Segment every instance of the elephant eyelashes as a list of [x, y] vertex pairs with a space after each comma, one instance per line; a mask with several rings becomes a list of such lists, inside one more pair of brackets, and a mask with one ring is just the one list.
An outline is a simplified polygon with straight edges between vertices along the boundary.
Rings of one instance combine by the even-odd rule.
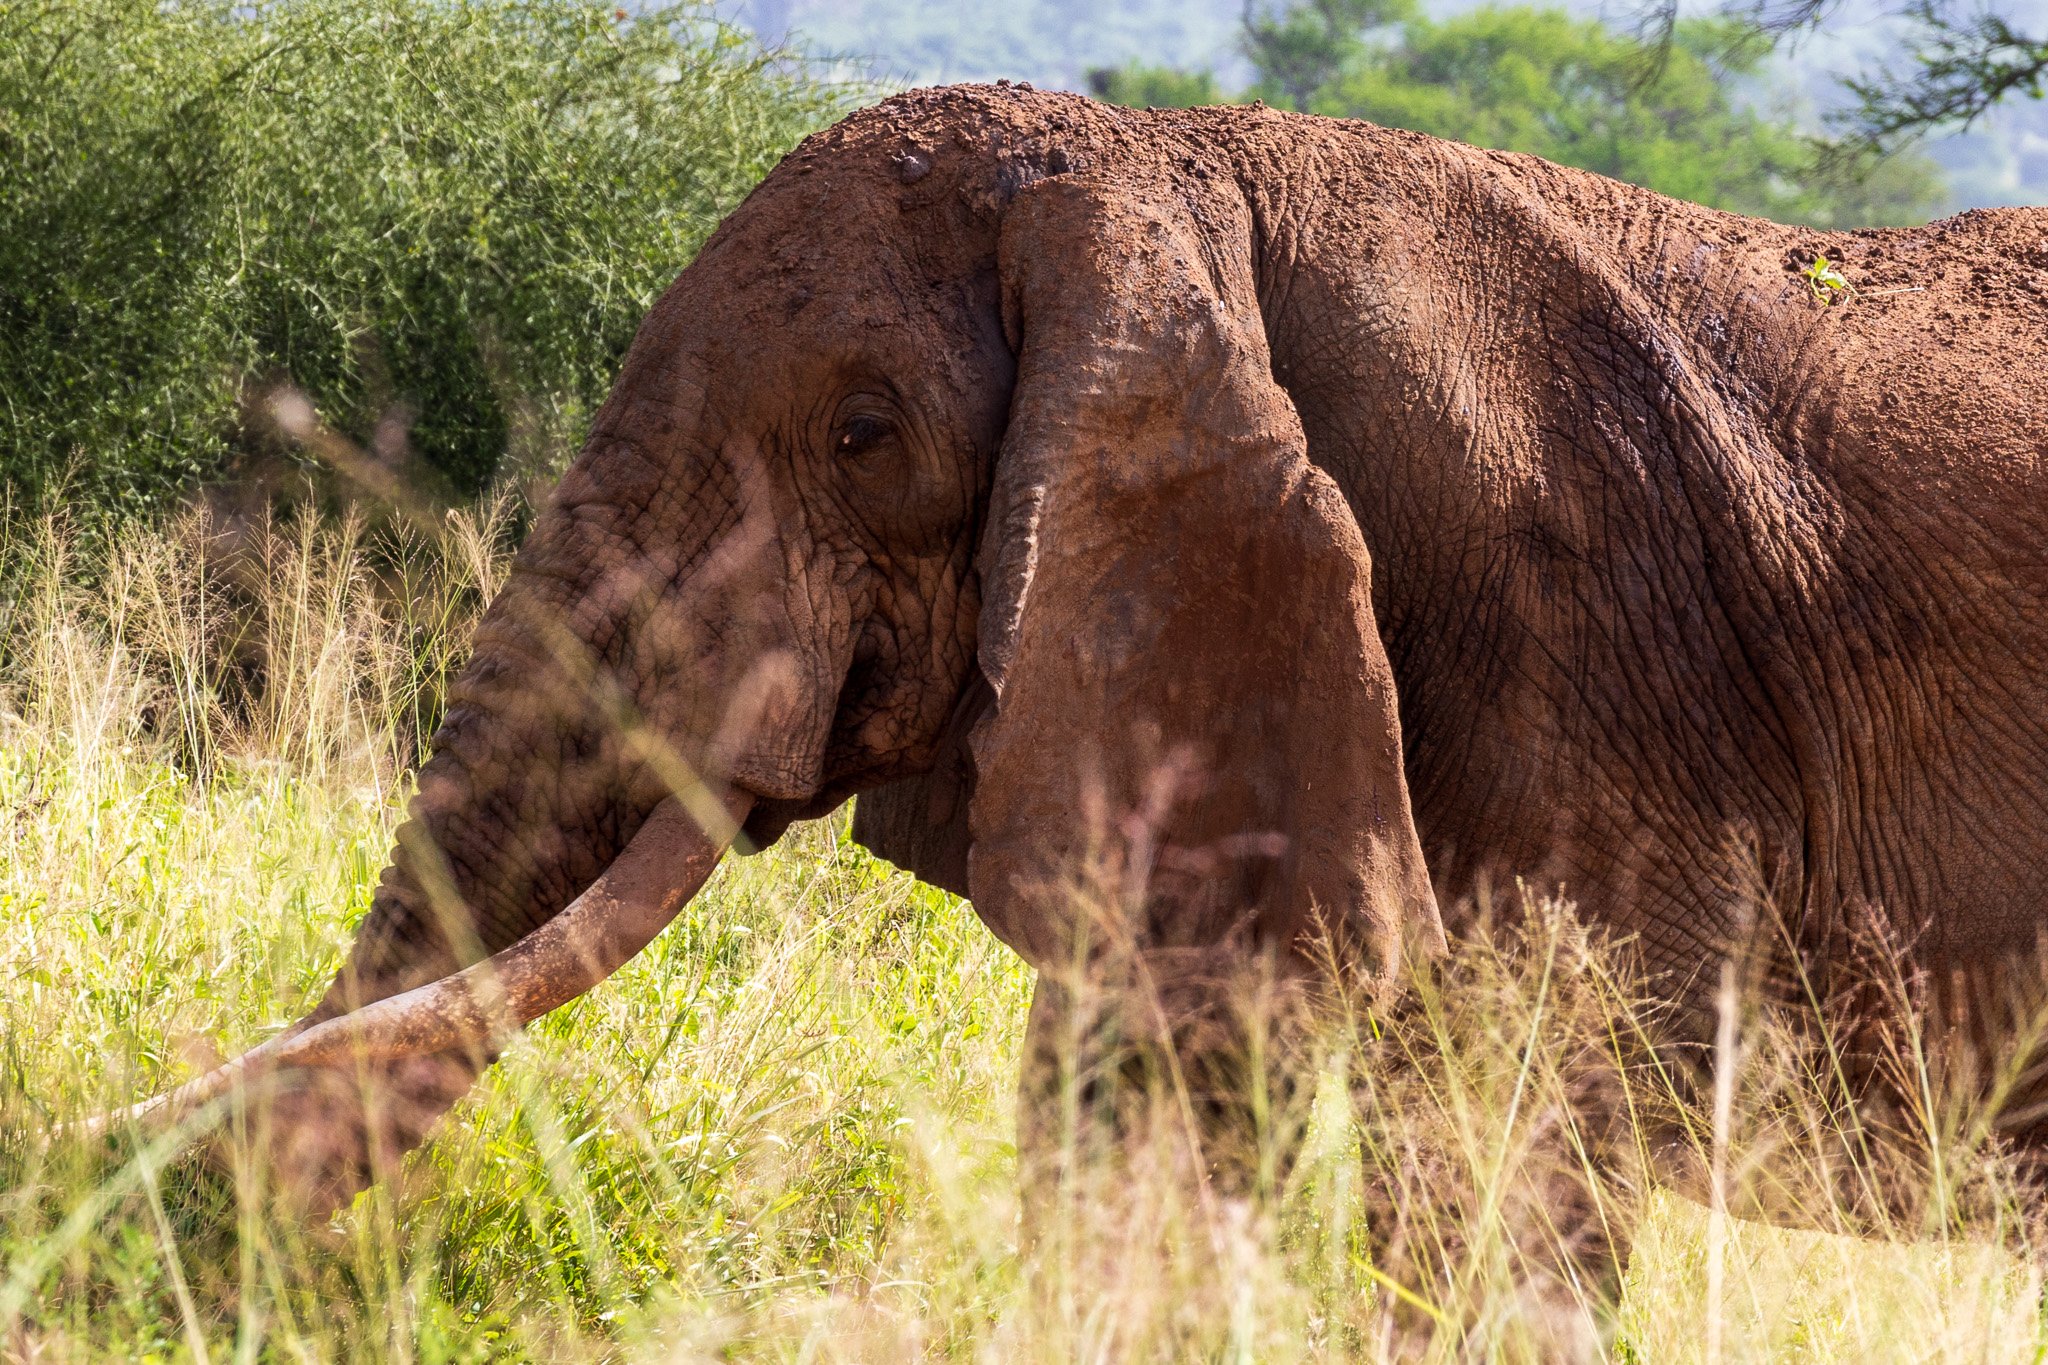
[[835, 443], [835, 453], [838, 457], [856, 459], [883, 442], [891, 434], [888, 424], [877, 418], [862, 415], [851, 418], [842, 429]]

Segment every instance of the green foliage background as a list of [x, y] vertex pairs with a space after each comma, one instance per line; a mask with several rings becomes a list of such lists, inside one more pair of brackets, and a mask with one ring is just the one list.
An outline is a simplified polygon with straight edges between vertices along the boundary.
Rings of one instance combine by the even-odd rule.
[[576, 439], [645, 311], [716, 222], [801, 134], [834, 115], [838, 93], [774, 62], [696, 3], [634, 15], [577, 0], [309, 0], [253, 5], [214, 0], [0, 0], [0, 480], [31, 499], [58, 485], [95, 503], [138, 507], [226, 470], [260, 434], [243, 409], [250, 388], [289, 376], [330, 422], [399, 463], [409, 450], [457, 494], [481, 488], [509, 450], [541, 459]]

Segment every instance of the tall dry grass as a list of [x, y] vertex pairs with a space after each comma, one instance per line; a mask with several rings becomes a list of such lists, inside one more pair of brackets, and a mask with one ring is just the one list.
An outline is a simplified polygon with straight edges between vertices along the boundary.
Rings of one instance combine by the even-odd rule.
[[0, 519], [0, 547], [12, 586], [0, 603], [6, 653], [0, 675], [13, 724], [70, 750], [87, 766], [118, 757], [169, 764], [204, 780], [222, 763], [244, 770], [272, 765], [309, 782], [390, 786], [415, 762], [477, 619], [503, 579], [515, 522], [515, 502], [505, 495], [440, 516], [419, 512], [371, 521], [354, 513], [330, 518], [309, 507], [277, 516], [189, 511], [155, 531], [116, 521], [83, 533], [54, 517]]
[[[1645, 1045], [1663, 1021], [1625, 956], [1552, 901], [1505, 899], [1396, 999], [1325, 999], [1294, 1039], [1306, 1081], [1263, 1112], [1267, 1157], [1299, 1135], [1298, 1160], [1267, 1160], [1271, 1188], [1238, 1198], [1200, 1179], [1185, 1105], [1167, 1083], [1113, 1152], [1086, 1147], [1078, 1099], [1064, 1138], [1084, 1158], [1020, 1252], [1013, 1100], [1030, 977], [955, 900], [886, 869], [849, 842], [843, 818], [798, 829], [772, 852], [729, 863], [661, 940], [598, 991], [536, 1025], [393, 1185], [318, 1228], [275, 1217], [258, 1171], [221, 1172], [167, 1144], [52, 1137], [62, 1121], [170, 1083], [284, 1024], [324, 986], [366, 901], [447, 676], [504, 568], [509, 507], [422, 522], [186, 520], [93, 542], [44, 521], [6, 527], [0, 761], [0, 1354], [12, 1359], [1341, 1360], [2040, 1360], [2044, 1349], [2035, 1209], [1969, 1086], [1939, 1054], [1918, 984], [1896, 975], [1897, 1028], [1846, 1035], [1828, 982], [1767, 1012], [1757, 971], [1730, 974], [1719, 1049], [1680, 1065]], [[1876, 1069], [1912, 1102], [1877, 1117], [1855, 1105], [1857, 1076]], [[1711, 1210], [1660, 1191], [1659, 1169], [1703, 1171]], [[1819, 1230], [1789, 1233], [1729, 1216], [1757, 1205]], [[1628, 1259], [1618, 1280], [1587, 1273], [1604, 1246]]]

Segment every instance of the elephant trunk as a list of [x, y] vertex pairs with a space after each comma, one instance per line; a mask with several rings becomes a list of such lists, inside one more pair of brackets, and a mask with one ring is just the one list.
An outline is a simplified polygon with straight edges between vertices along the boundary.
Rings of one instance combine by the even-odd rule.
[[698, 446], [662, 480], [650, 480], [638, 455], [653, 439], [626, 441], [616, 414], [600, 427], [521, 550], [511, 579], [480, 627], [471, 661], [457, 681], [410, 811], [348, 962], [308, 1022], [315, 1025], [483, 960], [550, 920], [607, 868], [660, 800], [679, 796], [709, 829], [723, 820], [711, 792], [729, 786], [771, 798], [809, 794], [829, 705], [793, 663], [807, 652], [787, 628], [786, 566], [773, 513], [714, 442]]
[[647, 943], [700, 885], [757, 797], [788, 801], [813, 791], [832, 700], [789, 623], [787, 560], [773, 510], [711, 442], [652, 484], [613, 415], [559, 487], [479, 630], [472, 660], [456, 683], [409, 815], [348, 959], [317, 1007], [282, 1037], [151, 1107], [147, 1115], [178, 1113], [260, 1075], [251, 1133], [285, 1199], [309, 1213], [334, 1208], [395, 1164], [468, 1089], [517, 1026], [588, 989]]
[[540, 585], [514, 581], [479, 633], [473, 661], [457, 682], [409, 811], [347, 961], [306, 1023], [314, 1025], [441, 978], [516, 942], [568, 904], [611, 861], [658, 794], [635, 792], [618, 737], [599, 714], [573, 645], [546, 646], [545, 636], [566, 636]]
[[[562, 528], [543, 521], [479, 631], [472, 660], [456, 683], [411, 807], [348, 958], [315, 1008], [282, 1036], [166, 1096], [93, 1125], [174, 1119], [244, 1086], [251, 1148], [285, 1206], [307, 1215], [324, 1215], [391, 1170], [474, 1083], [519, 1025], [587, 989], [648, 941], [711, 870], [732, 832], [724, 809], [685, 836], [675, 828], [681, 808], [644, 760], [621, 720], [624, 688], [595, 631], [573, 615], [592, 596], [591, 575], [561, 573], [555, 568]], [[697, 811], [718, 800], [701, 783], [688, 793]], [[666, 797], [674, 813], [654, 818]]]

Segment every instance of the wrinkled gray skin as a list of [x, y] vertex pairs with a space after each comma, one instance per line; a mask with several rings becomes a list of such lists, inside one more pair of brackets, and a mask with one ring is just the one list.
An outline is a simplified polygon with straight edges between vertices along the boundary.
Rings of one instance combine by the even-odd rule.
[[[619, 851], [682, 764], [755, 794], [754, 843], [863, 791], [855, 831], [880, 852], [955, 890], [1035, 964], [1059, 963], [1073, 930], [1032, 888], [1079, 848], [1091, 789], [1126, 810], [1183, 738], [1220, 774], [1191, 817], [1168, 816], [1142, 934], [1166, 951], [1291, 942], [1309, 902], [1338, 910], [1361, 972], [1387, 974], [1484, 883], [1562, 884], [1592, 919], [1638, 935], [1651, 966], [1683, 998], [1763, 896], [1822, 961], [1867, 904], [1911, 927], [1929, 968], [1987, 971], [2033, 951], [2048, 857], [2048, 515], [2044, 499], [2047, 215], [2013, 210], [1886, 234], [1819, 234], [1716, 213], [1548, 164], [1370, 127], [1248, 109], [1144, 113], [987, 86], [905, 94], [806, 141], [735, 212], [648, 317], [587, 445], [529, 539], [477, 642], [392, 865], [322, 1018], [441, 975], [553, 915]], [[338, 1194], [366, 1179], [375, 1160], [318, 1081], [280, 1130]], [[407, 1147], [475, 1074], [471, 1059], [394, 1068], [381, 1147]], [[1794, 274], [1817, 250], [1844, 262], [1865, 296], [1835, 311], [1815, 307]], [[666, 768], [620, 737], [622, 716], [659, 738]], [[1266, 827], [1288, 833], [1285, 855], [1228, 842]]]

